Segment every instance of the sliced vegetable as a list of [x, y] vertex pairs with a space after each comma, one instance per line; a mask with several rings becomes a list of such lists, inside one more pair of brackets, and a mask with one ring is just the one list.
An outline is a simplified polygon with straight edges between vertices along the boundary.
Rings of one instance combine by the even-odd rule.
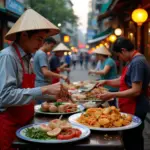
[[61, 128], [56, 128], [52, 130], [47, 132], [47, 136], [48, 135], [52, 137], [55, 137], [56, 136], [61, 132]]

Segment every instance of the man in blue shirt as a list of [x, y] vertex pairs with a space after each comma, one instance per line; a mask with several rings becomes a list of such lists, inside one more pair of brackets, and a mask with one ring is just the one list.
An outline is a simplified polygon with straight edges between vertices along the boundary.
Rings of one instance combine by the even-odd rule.
[[50, 52], [53, 48], [55, 46], [56, 42], [53, 38], [49, 37], [50, 38], [45, 39], [43, 46], [35, 53], [34, 58], [34, 62], [33, 69], [34, 67], [34, 72], [36, 75], [35, 85], [36, 87], [40, 87], [46, 85], [52, 84], [51, 79], [53, 77], [55, 77], [59, 79], [67, 80], [67, 77], [63, 75], [55, 73], [51, 71], [50, 70], [48, 60], [47, 52]]

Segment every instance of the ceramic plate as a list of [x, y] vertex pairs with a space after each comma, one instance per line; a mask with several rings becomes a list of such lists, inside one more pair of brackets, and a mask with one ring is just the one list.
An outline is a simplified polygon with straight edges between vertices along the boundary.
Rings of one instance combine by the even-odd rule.
[[59, 115], [72, 114], [76, 113], [81, 112], [85, 109], [83, 105], [78, 105], [77, 107], [77, 111], [73, 112], [69, 112], [65, 113], [67, 112], [63, 113], [56, 112], [56, 113], [49, 112], [45, 112], [41, 110], [41, 105], [36, 105], [34, 108], [35, 112], [37, 113], [44, 114], [55, 115]]
[[[33, 124], [25, 126], [17, 130], [16, 134], [18, 138], [19, 138], [26, 141], [38, 143], [57, 143], [55, 144], [60, 143], [64, 143], [73, 142], [84, 139], [85, 138], [89, 136], [90, 135], [90, 131], [87, 127], [79, 125], [73, 125], [72, 123], [72, 127], [75, 128], [81, 129], [80, 130], [82, 133], [80, 137], [67, 140], [59, 140], [55, 139], [43, 140], [33, 139], [26, 136], [25, 133], [26, 129], [34, 127], [34, 128], [38, 128], [39, 127], [41, 123], [39, 124]], [[47, 124], [49, 123], [44, 123]]]
[[[132, 121], [129, 125], [120, 127], [112, 128], [105, 128], [95, 127], [87, 126], [88, 128], [92, 130], [105, 131], [118, 131], [131, 129], [136, 127], [140, 125], [141, 123], [141, 119], [136, 116], [132, 116]], [[82, 124], [76, 121], [78, 117], [79, 118], [80, 117], [82, 113], [76, 113], [78, 114], [71, 115], [69, 118], [69, 122], [72, 123], [85, 126], [85, 125]], [[127, 114], [125, 113], [120, 113], [123, 114]]]

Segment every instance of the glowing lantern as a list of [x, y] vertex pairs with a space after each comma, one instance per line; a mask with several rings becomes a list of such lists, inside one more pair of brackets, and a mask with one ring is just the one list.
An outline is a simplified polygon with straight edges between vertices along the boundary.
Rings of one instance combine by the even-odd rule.
[[70, 42], [70, 36], [66, 35], [64, 37], [64, 42], [66, 43]]
[[135, 9], [132, 13], [132, 20], [138, 24], [140, 26], [147, 20], [148, 16], [148, 15], [147, 11], [141, 8], [137, 8], [139, 9]]
[[116, 36], [120, 36], [122, 34], [122, 30], [119, 28], [117, 28], [117, 30], [116, 28], [114, 32]]
[[113, 34], [109, 36], [109, 41], [113, 43], [114, 42], [116, 41], [117, 37]]

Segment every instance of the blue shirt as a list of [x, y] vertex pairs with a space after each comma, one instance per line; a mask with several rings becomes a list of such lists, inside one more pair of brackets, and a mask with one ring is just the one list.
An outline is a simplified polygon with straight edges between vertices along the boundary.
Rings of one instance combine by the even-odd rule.
[[[15, 49], [11, 46], [9, 46], [1, 51], [0, 54], [0, 67], [1, 65], [0, 74], [1, 81], [0, 84], [0, 110], [1, 112], [6, 110], [7, 108], [8, 107], [22, 105], [28, 104], [29, 103], [35, 98], [42, 95], [41, 89], [39, 88], [32, 88], [24, 89], [21, 87], [22, 83], [22, 79], [23, 73], [21, 64], [17, 54], [16, 53]], [[29, 63], [30, 61], [25, 58], [26, 54], [21, 48], [21, 47], [18, 46], [22, 58], [24, 63], [25, 69], [25, 71], [29, 73], [31, 72]]]
[[[106, 58], [104, 62], [101, 62], [100, 70], [102, 70], [106, 67], [104, 66], [110, 66], [110, 68], [109, 72], [105, 75], [101, 75], [101, 79], [104, 80], [109, 80], [117, 78], [117, 69], [116, 64], [114, 60], [112, 58], [108, 57], [109, 58]], [[104, 86], [107, 88], [111, 91], [116, 91], [119, 89], [117, 88], [112, 87], [108, 86]]]
[[49, 70], [48, 59], [48, 57], [46, 53], [41, 50], [39, 50], [35, 53], [34, 57], [33, 66], [34, 72], [36, 75], [36, 77], [35, 86], [38, 87], [47, 85], [51, 83], [50, 80], [50, 79], [45, 78], [42, 72], [41, 68], [44, 67], [48, 67]]
[[133, 58], [133, 59], [127, 67], [128, 67], [128, 69], [127, 73], [125, 77], [125, 80], [127, 84], [130, 88], [132, 87], [132, 83], [141, 82], [142, 82], [142, 93], [137, 97], [136, 98], [137, 103], [136, 108], [136, 115], [140, 116], [142, 113], [146, 113], [147, 112], [149, 108], [148, 101], [148, 97], [146, 95], [147, 90], [149, 82], [150, 82], [150, 67], [146, 59], [143, 55], [138, 55]]
[[57, 69], [57, 68], [61, 66], [59, 57], [58, 57], [55, 55], [53, 55], [50, 60], [49, 65], [50, 63], [50, 70], [52, 71], [56, 71]]
[[66, 57], [65, 55], [65, 61], [69, 66], [71, 63], [71, 58], [68, 54]]

